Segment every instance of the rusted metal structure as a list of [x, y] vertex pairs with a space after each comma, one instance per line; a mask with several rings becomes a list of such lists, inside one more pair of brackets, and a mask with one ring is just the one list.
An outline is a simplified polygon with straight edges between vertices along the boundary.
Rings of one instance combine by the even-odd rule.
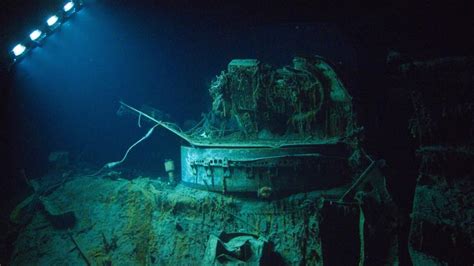
[[245, 193], [252, 193], [265, 198], [270, 196], [317, 189], [327, 189], [348, 183], [359, 169], [361, 162], [357, 134], [361, 129], [357, 127], [352, 108], [352, 99], [329, 62], [317, 56], [307, 58], [295, 57], [291, 66], [276, 68], [253, 59], [237, 59], [230, 62], [226, 71], [222, 71], [212, 82], [209, 90], [212, 101], [211, 111], [191, 130], [184, 132], [174, 124], [165, 122], [121, 102], [127, 109], [134, 111], [171, 131], [190, 144], [181, 148], [181, 182], [191, 186], [214, 191]]

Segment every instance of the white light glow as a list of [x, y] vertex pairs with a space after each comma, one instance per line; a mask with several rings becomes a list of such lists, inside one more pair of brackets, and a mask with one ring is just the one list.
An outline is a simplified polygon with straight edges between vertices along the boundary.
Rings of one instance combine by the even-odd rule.
[[63, 9], [65, 12], [69, 12], [74, 6], [74, 3], [71, 1], [67, 2], [64, 6]]
[[20, 44], [19, 44], [15, 46], [12, 51], [15, 56], [19, 56], [25, 52], [26, 48], [24, 45]]
[[50, 26], [50, 27], [57, 23], [59, 19], [56, 15], [54, 15], [50, 17], [47, 21], [48, 26]]
[[41, 31], [37, 29], [38, 30], [34, 30], [29, 36], [32, 41], [33, 41], [37, 40], [42, 34], [42, 31]]

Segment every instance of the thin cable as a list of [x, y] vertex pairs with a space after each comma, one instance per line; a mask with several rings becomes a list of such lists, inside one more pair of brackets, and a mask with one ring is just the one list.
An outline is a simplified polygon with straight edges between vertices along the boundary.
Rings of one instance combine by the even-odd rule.
[[149, 137], [152, 133], [155, 127], [156, 127], [160, 124], [157, 124], [151, 128], [150, 129], [147, 133], [146, 135], [129, 147], [122, 159], [120, 161], [112, 162], [107, 163], [104, 167], [109, 169], [114, 167], [124, 162], [126, 159], [130, 151], [137, 145], [141, 142]]
[[155, 127], [156, 127], [160, 124], [157, 124], [151, 128], [147, 133], [146, 135], [129, 147], [124, 156], [120, 161], [112, 162], [110, 162], [106, 164], [96, 172], [90, 175], [86, 175], [87, 177], [96, 176], [100, 174], [103, 171], [107, 169], [110, 169], [122, 163], [126, 160], [127, 157], [129, 152], [138, 144], [147, 138], [151, 135]]

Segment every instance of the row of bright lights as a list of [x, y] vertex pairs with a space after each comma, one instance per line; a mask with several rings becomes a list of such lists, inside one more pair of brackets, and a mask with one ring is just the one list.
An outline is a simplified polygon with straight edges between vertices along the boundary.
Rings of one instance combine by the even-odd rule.
[[46, 20], [47, 27], [43, 27], [42, 29], [36, 29], [29, 34], [29, 40], [18, 44], [11, 50], [12, 55], [14, 61], [15, 61], [24, 55], [29, 49], [33, 48], [41, 43], [46, 36], [51, 33], [61, 25], [61, 22], [65, 20], [77, 11], [79, 10], [82, 5], [82, 1], [78, 0], [66, 2], [62, 8], [62, 10], [55, 15], [53, 15]]

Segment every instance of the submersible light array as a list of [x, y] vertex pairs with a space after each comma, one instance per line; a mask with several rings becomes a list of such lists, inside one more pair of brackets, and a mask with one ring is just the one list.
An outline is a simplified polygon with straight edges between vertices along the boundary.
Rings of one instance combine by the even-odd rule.
[[71, 17], [75, 13], [81, 9], [83, 5], [83, 0], [71, 0], [66, 2], [65, 2], [61, 9], [53, 14], [46, 20], [44, 24], [39, 27], [31, 32], [27, 38], [23, 41], [15, 45], [10, 52], [10, 56], [12, 57], [13, 63], [21, 58], [30, 50], [41, 45], [46, 37], [50, 35], [57, 29], [61, 26], [61, 24]]

